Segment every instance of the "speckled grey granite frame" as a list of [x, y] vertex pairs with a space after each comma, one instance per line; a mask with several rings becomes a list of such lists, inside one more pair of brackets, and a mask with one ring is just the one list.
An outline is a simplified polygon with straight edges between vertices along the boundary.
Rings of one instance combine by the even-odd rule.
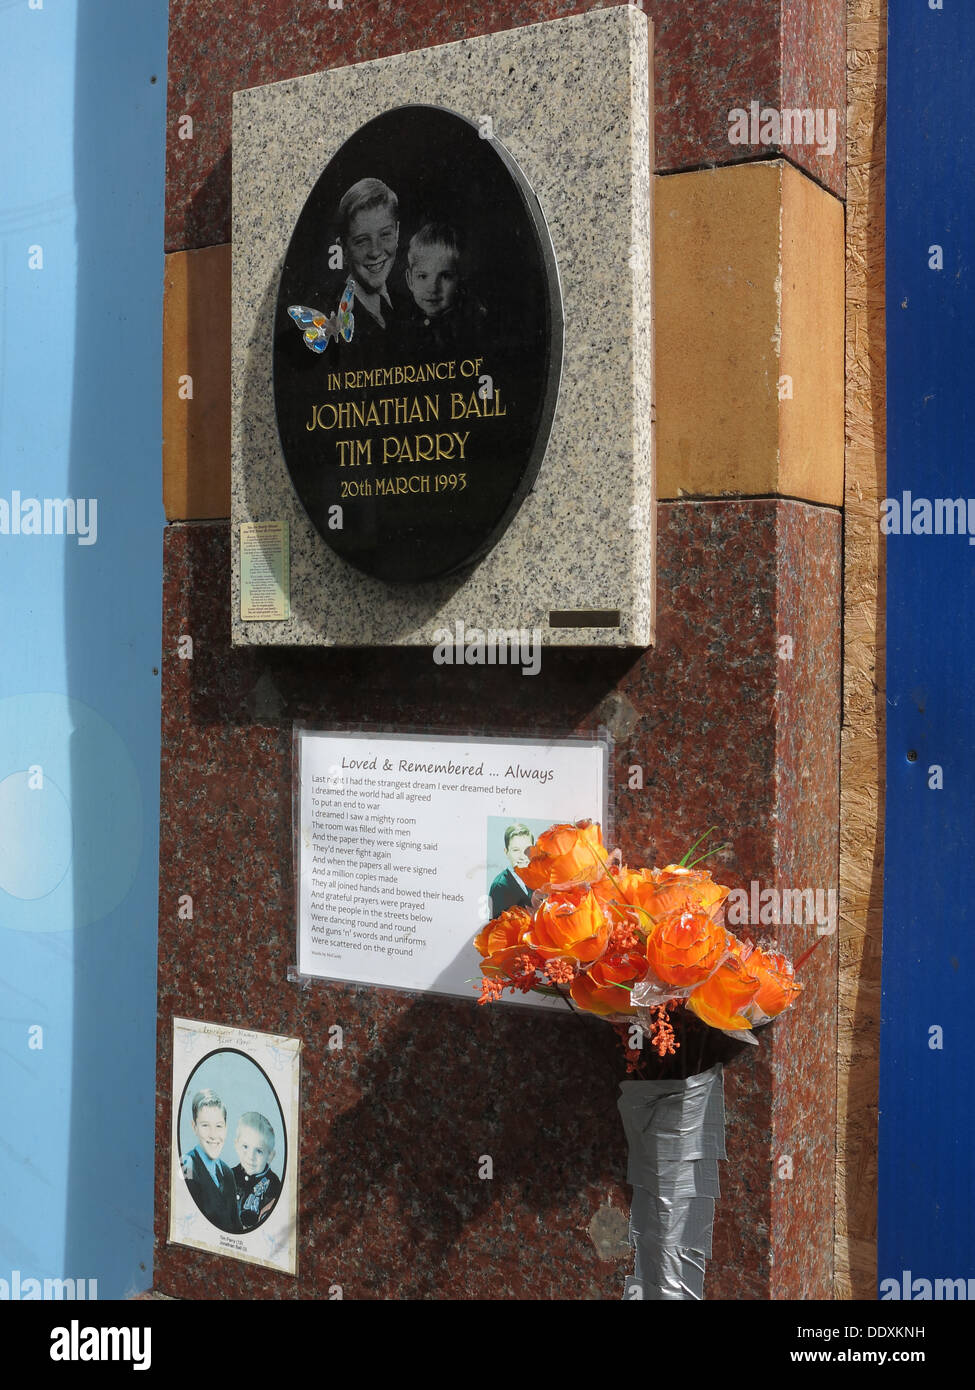
[[[616, 7], [235, 92], [233, 106], [232, 585], [233, 643], [240, 645], [342, 646], [433, 645], [438, 628], [540, 629], [543, 643], [567, 646], [647, 646], [653, 639], [655, 497], [652, 449], [651, 49], [649, 20], [634, 7]], [[293, 489], [277, 437], [272, 386], [272, 324], [281, 269], [295, 223], [314, 184], [335, 152], [365, 121], [407, 102], [441, 105], [473, 118], [490, 113], [496, 136], [516, 160], [537, 195], [551, 234], [561, 282], [565, 323], [565, 349], [560, 393], [548, 446], [534, 487], [495, 547], [469, 572], [430, 584], [393, 586], [363, 575], [333, 553], [311, 525]], [[240, 622], [239, 524], [280, 519], [290, 522], [292, 619], [285, 621]], [[552, 627], [550, 613], [618, 609], [619, 627]]]

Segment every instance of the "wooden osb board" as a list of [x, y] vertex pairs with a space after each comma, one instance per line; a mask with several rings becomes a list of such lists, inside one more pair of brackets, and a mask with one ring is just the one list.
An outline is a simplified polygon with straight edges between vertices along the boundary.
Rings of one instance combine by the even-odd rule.
[[839, 1298], [876, 1299], [878, 1055], [879, 1051], [884, 789], [885, 594], [882, 549], [878, 523], [879, 503], [885, 494], [884, 148], [886, 97], [886, 0], [848, 0], [848, 99], [845, 555], [844, 598], [844, 714], [841, 769], [840, 944], [840, 992], [837, 1117], [836, 1292]]

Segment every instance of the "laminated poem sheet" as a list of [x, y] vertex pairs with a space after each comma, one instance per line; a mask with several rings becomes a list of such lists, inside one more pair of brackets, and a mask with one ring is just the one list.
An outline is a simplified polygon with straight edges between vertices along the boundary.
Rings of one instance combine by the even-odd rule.
[[[605, 823], [608, 750], [605, 741], [573, 739], [555, 741], [332, 734], [299, 730], [296, 735], [296, 832], [299, 974], [472, 997], [480, 961], [471, 941], [477, 930], [503, 909], [531, 899], [517, 872], [537, 834], [554, 823], [588, 818]], [[550, 1008], [552, 1001], [528, 995], [523, 1002]]]

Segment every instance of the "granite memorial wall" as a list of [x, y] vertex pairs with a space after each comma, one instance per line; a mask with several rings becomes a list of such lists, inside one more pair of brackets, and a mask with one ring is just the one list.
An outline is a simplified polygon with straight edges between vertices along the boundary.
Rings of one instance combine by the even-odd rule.
[[[295, 831], [295, 728], [348, 739], [360, 766], [321, 775], [356, 778], [387, 736], [510, 748], [571, 743], [605, 750], [609, 840], [634, 861], [671, 863], [711, 824], [729, 844], [711, 868], [731, 888], [833, 890], [837, 878], [842, 455], [843, 9], [838, 3], [610, 7], [566, 16], [549, 4], [409, 10], [366, 4], [260, 7], [247, 19], [171, 4], [164, 418], [165, 565], [156, 1288], [182, 1297], [618, 1299], [629, 1268], [625, 1143], [615, 1105], [623, 1058], [605, 1025], [545, 1008], [478, 1008], [452, 977], [439, 992], [403, 974], [377, 920], [382, 972], [298, 969], [299, 876]], [[821, 1297], [830, 1294], [835, 1082], [835, 916], [779, 929], [781, 948], [796, 956], [822, 935], [800, 1002], [725, 1072], [728, 1149], [707, 1284], [709, 1298]], [[240, 1115], [255, 1116], [261, 1095], [286, 1131], [294, 1222], [260, 1260], [173, 1227], [173, 1154], [199, 1119], [186, 1112], [189, 1061], [173, 1038], [220, 1029]], [[400, 807], [444, 894], [464, 867], [457, 827], [419, 804]], [[444, 640], [459, 628], [536, 631], [516, 662], [481, 662], [467, 639]], [[470, 369], [470, 391], [447, 378], [398, 392], [364, 374], [416, 364]], [[343, 360], [385, 301], [407, 303], [402, 339]], [[370, 178], [387, 189], [354, 227], [377, 238], [356, 261], [342, 195]], [[809, 107], [811, 141], [750, 115]], [[233, 1114], [226, 1136], [260, 1152], [264, 1127]], [[459, 497], [460, 473], [482, 492]], [[396, 251], [381, 247], [392, 218]]]

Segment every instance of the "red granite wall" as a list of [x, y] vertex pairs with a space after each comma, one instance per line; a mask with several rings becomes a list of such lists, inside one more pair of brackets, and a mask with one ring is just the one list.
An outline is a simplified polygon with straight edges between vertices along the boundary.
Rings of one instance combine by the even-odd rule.
[[[231, 102], [232, 91], [422, 47], [607, 7], [582, 0], [447, 0], [345, 0], [340, 10], [322, 0], [202, 0], [170, 0], [166, 250], [185, 250], [230, 240]], [[841, 197], [845, 178], [845, 4], [840, 0], [645, 0], [639, 7], [653, 20], [655, 39], [656, 168], [663, 172], [783, 154]], [[837, 149], [831, 157], [801, 145], [738, 146], [729, 144], [728, 111], [756, 101], [763, 108], [811, 107], [837, 112]], [[178, 120], [184, 113], [193, 116], [193, 139], [179, 139]], [[599, 92], [592, 93], [594, 116], [599, 112]]]
[[[713, 823], [732, 844], [714, 870], [729, 885], [837, 887], [841, 517], [837, 511], [788, 499], [663, 502], [658, 509], [658, 646], [650, 653], [546, 650], [539, 676], [528, 682], [508, 668], [436, 667], [429, 652], [232, 650], [229, 643], [229, 523], [174, 522], [166, 533], [161, 835], [156, 1288], [181, 1297], [323, 1297], [338, 1283], [346, 1298], [618, 1299], [630, 1258], [603, 1259], [586, 1230], [600, 1206], [628, 1210], [624, 1141], [615, 1103], [622, 1065], [613, 1033], [599, 1022], [319, 982], [304, 990], [286, 979], [295, 955], [291, 835], [291, 721], [301, 718], [324, 728], [393, 727], [555, 736], [609, 725], [615, 736], [616, 839], [629, 857], [665, 863]], [[833, 1215], [832, 1164], [835, 1094], [835, 938], [827, 938], [804, 973], [808, 988], [797, 1006], [727, 1067], [728, 1145], [706, 1291], [711, 1298], [821, 1297], [830, 1295]], [[341, 10], [297, 0], [172, 0], [167, 235], [171, 251], [224, 241], [229, 234], [230, 94], [235, 88], [590, 8], [546, 0], [441, 6], [346, 2]], [[204, 1018], [303, 1038], [298, 1280], [167, 1243], [172, 1015]], [[755, 100], [783, 106], [801, 89], [810, 104], [843, 110], [843, 6], [840, 0], [654, 0], [658, 168], [675, 170], [742, 158], [727, 141], [727, 107]], [[844, 174], [840, 153], [808, 170], [836, 190]], [[781, 948], [795, 954], [816, 937], [811, 927], [782, 929]], [[194, 140], [176, 139], [180, 113], [194, 115]], [[330, 1023], [344, 1028], [343, 1051], [327, 1050]], [[478, 1179], [478, 1155], [493, 1155], [494, 1180]], [[178, 898], [193, 894], [194, 920], [177, 919]], [[193, 660], [178, 659], [177, 639], [192, 634]], [[631, 766], [643, 767], [643, 789], [628, 789]], [[781, 635], [793, 637], [791, 660], [780, 656]]]
[[[229, 534], [224, 524], [172, 526], [167, 530], [160, 912], [159, 1153], [168, 1153], [172, 1017], [175, 1013], [303, 1038], [299, 1281], [165, 1243], [168, 1164], [159, 1165], [157, 1288], [182, 1296], [321, 1296], [337, 1282], [348, 1297], [618, 1298], [626, 1263], [601, 1261], [585, 1230], [601, 1204], [627, 1209], [624, 1142], [614, 1103], [622, 1064], [610, 1029], [593, 1022], [324, 983], [303, 990], [286, 979], [295, 954], [291, 841], [291, 720], [312, 720], [325, 729], [378, 725], [538, 735], [593, 731], [604, 721], [616, 730], [617, 838], [629, 855], [664, 861], [681, 851], [705, 824], [719, 824], [733, 843], [717, 874], [726, 884], [836, 884], [840, 524], [835, 511], [788, 502], [661, 504], [659, 518], [661, 605], [658, 647], [647, 655], [549, 650], [529, 695], [515, 670], [435, 667], [428, 652], [407, 650], [314, 653], [231, 649], [229, 642]], [[729, 1160], [724, 1166], [708, 1289], [710, 1297], [825, 1296], [830, 1282], [831, 1174], [833, 1067], [835, 964], [829, 939], [806, 974], [809, 993], [726, 1072]], [[794, 638], [797, 663], [786, 672], [774, 639], [783, 625]], [[797, 1156], [791, 1182], [775, 1177], [784, 1144]], [[494, 1156], [494, 1181], [477, 1179], [477, 1157]], [[193, 922], [177, 920], [178, 898], [193, 894]], [[344, 1051], [326, 1048], [332, 1022], [344, 1029]], [[625, 789], [632, 765], [644, 767], [644, 790]], [[177, 657], [178, 638], [193, 635], [193, 661]], [[788, 950], [815, 940], [813, 928], [799, 928]]]

